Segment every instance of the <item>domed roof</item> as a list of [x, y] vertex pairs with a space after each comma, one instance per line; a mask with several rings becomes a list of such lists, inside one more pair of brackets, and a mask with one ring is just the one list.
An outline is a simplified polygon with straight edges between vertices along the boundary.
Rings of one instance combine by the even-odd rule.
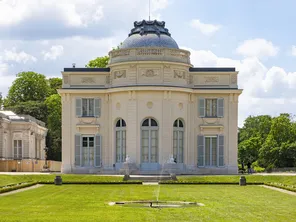
[[157, 47], [172, 48], [179, 49], [178, 45], [177, 44], [173, 38], [171, 38], [171, 34], [169, 32], [167, 28], [165, 28], [165, 22], [163, 21], [158, 21], [156, 20], [152, 21], [148, 21], [144, 20], [139, 22], [134, 22], [134, 27], [131, 31], [128, 38], [123, 42], [120, 48], [123, 49], [129, 48], [148, 47]]

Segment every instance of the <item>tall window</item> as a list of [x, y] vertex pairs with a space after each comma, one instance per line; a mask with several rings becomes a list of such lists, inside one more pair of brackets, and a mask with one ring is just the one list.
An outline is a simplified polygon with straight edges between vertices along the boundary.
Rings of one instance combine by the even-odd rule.
[[92, 136], [82, 135], [79, 134], [75, 135], [75, 164], [76, 166], [87, 167], [91, 167], [100, 166], [101, 162], [101, 137], [100, 135]]
[[141, 159], [142, 163], [157, 163], [158, 161], [158, 126], [157, 121], [151, 118], [148, 118], [143, 121], [141, 128]]
[[100, 117], [101, 113], [101, 99], [99, 98], [76, 98], [76, 116], [79, 117]]
[[22, 159], [22, 140], [14, 140], [14, 159]]
[[119, 119], [116, 123], [115, 131], [116, 133], [116, 163], [125, 162], [126, 154], [126, 123], [123, 119]]
[[223, 117], [224, 115], [224, 99], [222, 98], [214, 99], [206, 98], [199, 98], [198, 108], [199, 110], [199, 116], [202, 117]]
[[94, 99], [82, 99], [82, 116], [94, 116]]
[[218, 136], [198, 136], [198, 166], [203, 166], [207, 167], [216, 166], [223, 166], [224, 164], [224, 138], [223, 134]]
[[184, 143], [184, 126], [183, 122], [179, 119], [178, 119], [174, 122], [173, 127], [173, 156], [176, 163], [183, 163], [183, 159]]
[[206, 102], [206, 117], [217, 117], [217, 99], [207, 99], [205, 100]]

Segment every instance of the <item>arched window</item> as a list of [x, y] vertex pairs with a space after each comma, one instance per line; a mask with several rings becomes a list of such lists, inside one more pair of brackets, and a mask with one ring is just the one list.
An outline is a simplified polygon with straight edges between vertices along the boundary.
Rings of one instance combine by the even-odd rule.
[[141, 162], [144, 163], [158, 163], [158, 125], [156, 120], [152, 118], [147, 118], [142, 122], [141, 129]]
[[184, 125], [181, 119], [176, 119], [173, 125], [173, 156], [176, 163], [183, 163], [184, 144]]
[[123, 119], [119, 119], [116, 123], [115, 127], [116, 143], [116, 162], [118, 163], [125, 162], [126, 154], [126, 124], [124, 120]]

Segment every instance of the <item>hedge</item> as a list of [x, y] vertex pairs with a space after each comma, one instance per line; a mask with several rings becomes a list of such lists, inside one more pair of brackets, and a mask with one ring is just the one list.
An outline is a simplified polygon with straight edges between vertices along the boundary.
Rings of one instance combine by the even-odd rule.
[[27, 183], [18, 184], [15, 186], [8, 186], [0, 189], [0, 194], [3, 193], [12, 191], [17, 190], [19, 189], [28, 187], [38, 184], [38, 182], [31, 182]]

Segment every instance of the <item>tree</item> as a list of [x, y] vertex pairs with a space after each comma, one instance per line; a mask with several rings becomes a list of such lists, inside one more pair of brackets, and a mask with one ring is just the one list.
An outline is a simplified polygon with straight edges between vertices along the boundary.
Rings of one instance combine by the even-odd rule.
[[249, 116], [249, 117], [245, 119], [244, 125], [239, 131], [239, 143], [242, 141], [250, 139], [252, 137], [258, 137], [262, 140], [261, 142], [263, 143], [267, 137], [270, 131], [271, 127], [271, 120], [272, 120], [271, 116], [267, 115], [262, 115], [260, 116]]
[[252, 137], [247, 140], [242, 141], [239, 145], [238, 148], [238, 155], [239, 161], [240, 163], [244, 162], [245, 163], [249, 162], [251, 163], [255, 162], [258, 158], [259, 154], [259, 150], [261, 147], [262, 146], [261, 139], [260, 137]]
[[52, 95], [46, 99], [45, 104], [47, 107], [48, 113], [47, 117], [48, 135], [47, 145], [50, 147], [48, 154], [48, 159], [51, 159], [60, 161], [61, 159], [61, 108], [62, 110], [61, 103], [61, 99], [60, 95], [56, 94]]
[[90, 60], [86, 66], [86, 67], [91, 68], [105, 68], [108, 64], [109, 60], [109, 56], [104, 56], [102, 57], [97, 57], [96, 59]]
[[58, 93], [57, 90], [58, 89], [62, 88], [62, 79], [57, 77], [55, 78], [49, 78], [48, 81], [49, 87], [48, 96], [50, 96], [54, 94], [57, 94]]
[[15, 105], [22, 102], [33, 101], [39, 101], [43, 102], [46, 98], [48, 93], [48, 89], [49, 89], [45, 76], [41, 74], [29, 71], [30, 72], [22, 72], [18, 74], [17, 73], [17, 78], [13, 83], [9, 90], [4, 106], [10, 106]]
[[[107, 66], [109, 62], [109, 58], [110, 60], [109, 56], [101, 56], [103, 57], [98, 57], [94, 59], [89, 61], [87, 65], [85, 65], [85, 67], [92, 68], [103, 68], [107, 67]], [[119, 50], [121, 45], [124, 43], [121, 42], [120, 44], [115, 47], [112, 48], [112, 51], [117, 50]]]
[[0, 91], [0, 110], [2, 110], [3, 100], [2, 93]]

